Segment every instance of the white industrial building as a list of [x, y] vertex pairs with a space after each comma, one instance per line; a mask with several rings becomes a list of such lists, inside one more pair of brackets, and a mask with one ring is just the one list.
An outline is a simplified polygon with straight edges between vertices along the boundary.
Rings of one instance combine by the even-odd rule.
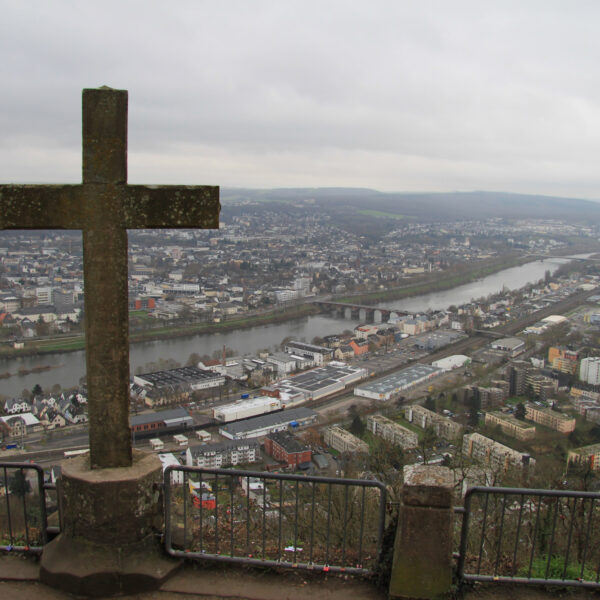
[[[176, 457], [171, 453], [162, 453], [157, 455], [162, 463], [163, 474], [168, 466], [174, 466], [178, 467], [180, 464]], [[184, 471], [173, 471], [171, 474], [171, 484], [183, 484], [184, 476]]]
[[305, 407], [296, 408], [252, 418], [247, 420], [228, 424], [219, 429], [219, 433], [227, 438], [237, 440], [249, 438], [263, 437], [271, 433], [287, 430], [290, 427], [294, 428], [306, 425], [317, 421], [317, 413]]
[[460, 368], [471, 363], [471, 359], [467, 356], [463, 355], [453, 355], [431, 362], [432, 366], [446, 371], [455, 369]]
[[333, 350], [329, 348], [324, 347], [297, 341], [291, 341], [286, 344], [284, 349], [286, 353], [303, 357], [313, 360], [315, 365], [320, 366], [332, 359], [333, 355]]
[[263, 396], [239, 401], [234, 403], [221, 406], [213, 409], [213, 418], [218, 421], [223, 423], [253, 417], [259, 415], [266, 414], [281, 409], [281, 402], [276, 398]]
[[508, 337], [493, 341], [490, 346], [493, 350], [497, 350], [502, 352], [506, 352], [509, 356], [514, 357], [521, 353], [525, 351], [525, 342], [519, 338], [513, 337]]
[[415, 364], [396, 373], [372, 382], [356, 387], [354, 391], [355, 395], [373, 399], [387, 401], [395, 395], [405, 390], [434, 378], [443, 373], [443, 370], [429, 365], [419, 364]]

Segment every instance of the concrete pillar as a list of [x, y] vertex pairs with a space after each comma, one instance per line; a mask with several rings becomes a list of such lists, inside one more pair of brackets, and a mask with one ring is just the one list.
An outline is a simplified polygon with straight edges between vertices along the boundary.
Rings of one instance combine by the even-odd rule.
[[62, 462], [62, 473], [58, 488], [61, 511], [61, 534], [44, 548], [41, 560], [40, 577], [42, 582], [75, 594], [94, 596], [112, 596], [156, 589], [180, 565], [179, 561], [167, 557], [159, 543], [157, 535], [162, 531], [163, 517], [161, 488], [162, 474], [161, 462], [156, 455], [134, 450], [132, 466], [104, 469], [90, 469], [90, 456], [82, 456]]
[[396, 535], [390, 589], [390, 598], [432, 599], [441, 597], [449, 592], [452, 584], [452, 570], [453, 480], [451, 472], [447, 467], [420, 465], [409, 465], [404, 468], [404, 485], [402, 495], [402, 503]]

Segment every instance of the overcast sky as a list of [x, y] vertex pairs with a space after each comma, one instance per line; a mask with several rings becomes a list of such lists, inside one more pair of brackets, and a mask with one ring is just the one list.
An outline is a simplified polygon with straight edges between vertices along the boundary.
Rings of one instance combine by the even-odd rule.
[[0, 0], [0, 182], [79, 182], [81, 177], [81, 89], [104, 85], [129, 90], [129, 183], [210, 184], [241, 187], [359, 186], [388, 191], [498, 190], [600, 199], [600, 46], [598, 1], [499, 1], [318, 0], [166, 1]]

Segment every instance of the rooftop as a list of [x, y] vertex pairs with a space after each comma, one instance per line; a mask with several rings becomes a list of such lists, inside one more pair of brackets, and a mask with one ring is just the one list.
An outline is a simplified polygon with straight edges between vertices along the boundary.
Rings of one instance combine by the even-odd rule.
[[403, 388], [410, 385], [424, 377], [442, 372], [441, 369], [427, 365], [420, 364], [416, 364], [408, 368], [373, 382], [361, 385], [360, 389], [371, 391], [378, 393], [385, 393], [398, 388]]

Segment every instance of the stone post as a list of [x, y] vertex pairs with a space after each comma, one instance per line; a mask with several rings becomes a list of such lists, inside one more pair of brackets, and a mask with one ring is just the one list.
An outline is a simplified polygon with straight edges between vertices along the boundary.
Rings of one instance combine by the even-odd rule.
[[161, 498], [162, 464], [156, 455], [134, 450], [132, 467], [91, 470], [89, 455], [66, 460], [62, 464], [62, 474], [58, 487], [61, 510], [61, 534], [44, 548], [40, 567], [40, 579], [44, 583], [75, 594], [105, 597], [120, 594], [129, 594], [156, 589], [181, 563], [163, 554], [157, 537], [163, 530], [163, 514]]
[[452, 572], [453, 478], [450, 470], [446, 467], [419, 465], [409, 465], [404, 467], [404, 483], [400, 513], [396, 535], [390, 589], [390, 598], [432, 599], [441, 597], [449, 592], [452, 582]]

